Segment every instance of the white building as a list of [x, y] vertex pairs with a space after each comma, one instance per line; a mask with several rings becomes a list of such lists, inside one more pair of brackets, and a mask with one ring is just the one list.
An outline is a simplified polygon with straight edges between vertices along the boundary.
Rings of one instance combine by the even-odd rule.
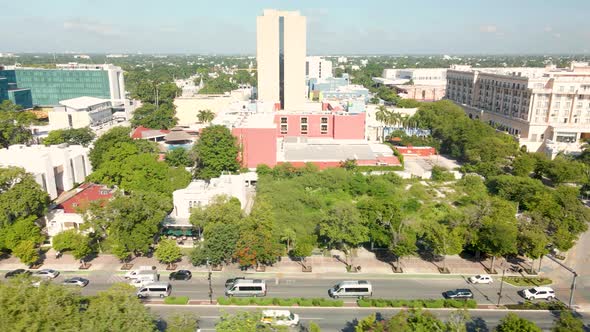
[[277, 103], [281, 109], [298, 110], [302, 107], [306, 99], [305, 70], [306, 44], [306, 17], [300, 15], [299, 11], [288, 11], [264, 10], [263, 16], [257, 16], [257, 61], [258, 83], [258, 99], [267, 102]]
[[73, 188], [75, 183], [82, 183], [85, 179], [92, 171], [90, 162], [88, 158], [89, 149], [79, 145], [69, 146], [66, 144], [47, 146], [38, 145], [29, 146], [21, 145], [13, 145], [4, 149], [0, 149], [0, 165], [5, 166], [15, 166], [24, 168], [27, 172], [32, 173], [36, 181], [49, 195], [51, 199], [57, 198], [62, 192], [67, 191]]
[[319, 79], [333, 77], [332, 68], [332, 62], [321, 57], [317, 56], [308, 56], [306, 59], [306, 79], [314, 78]]
[[225, 195], [229, 197], [236, 197], [240, 202], [243, 210], [248, 202], [248, 191], [257, 182], [257, 174], [252, 172], [234, 175], [222, 175], [218, 178], [213, 178], [208, 183], [203, 180], [197, 180], [190, 183], [187, 188], [174, 191], [173, 198], [174, 209], [170, 216], [174, 220], [177, 225], [187, 224], [190, 216], [191, 209], [195, 207], [203, 207], [208, 205], [216, 196]]
[[580, 152], [581, 140], [590, 138], [590, 66], [586, 63], [574, 63], [568, 68], [559, 69], [552, 66], [545, 68], [472, 68], [464, 66], [453, 66], [447, 75], [447, 98], [461, 104], [470, 118], [477, 119], [487, 122], [518, 137], [521, 146], [526, 146], [528, 151], [544, 152], [553, 157], [560, 151], [571, 153]]
[[389, 85], [399, 85], [408, 83], [411, 81], [416, 85], [421, 85], [442, 86], [446, 85], [446, 78], [447, 68], [411, 68], [409, 69], [384, 69], [382, 76], [373, 78], [374, 83]]
[[111, 101], [103, 99], [86, 96], [60, 101], [58, 106], [54, 106], [53, 111], [48, 112], [49, 124], [53, 130], [60, 129], [76, 129], [86, 127], [96, 127], [113, 121], [113, 110]]

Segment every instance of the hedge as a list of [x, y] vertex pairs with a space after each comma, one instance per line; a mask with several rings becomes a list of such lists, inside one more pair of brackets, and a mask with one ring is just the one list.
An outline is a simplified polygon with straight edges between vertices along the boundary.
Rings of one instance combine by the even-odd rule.
[[390, 300], [386, 299], [358, 299], [357, 303], [359, 307], [395, 307], [418, 308], [476, 308], [477, 304], [476, 301], [471, 299], [467, 300], [441, 299], [432, 299], [410, 300], [400, 300], [394, 299]]
[[552, 280], [548, 278], [534, 277], [523, 277], [509, 276], [507, 277], [503, 277], [505, 282], [515, 286], [541, 286], [548, 285], [552, 283]]
[[532, 310], [568, 310], [567, 306], [562, 302], [556, 300], [544, 302], [532, 302], [527, 300], [523, 303], [517, 304], [508, 304], [504, 306], [509, 309]]
[[249, 305], [272, 306], [270, 305], [279, 306], [293, 306], [295, 305], [303, 307], [313, 306], [328, 307], [343, 307], [343, 300], [335, 300], [320, 298], [251, 298], [221, 297], [216, 300], [219, 305]]
[[172, 297], [167, 297], [164, 299], [164, 303], [167, 304], [179, 304], [183, 305], [187, 304], [189, 300], [188, 296], [181, 296], [175, 297], [177, 296], [170, 296]]

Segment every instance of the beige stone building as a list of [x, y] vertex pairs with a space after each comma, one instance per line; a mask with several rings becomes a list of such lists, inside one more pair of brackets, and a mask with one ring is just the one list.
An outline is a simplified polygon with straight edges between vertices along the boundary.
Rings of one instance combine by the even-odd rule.
[[306, 57], [306, 18], [297, 11], [264, 10], [263, 16], [257, 17], [257, 60], [258, 82], [258, 99], [264, 102], [276, 103], [280, 109], [289, 110], [298, 110], [302, 108], [306, 99], [305, 73]]
[[518, 137], [521, 146], [526, 146], [529, 151], [545, 152], [553, 158], [558, 152], [575, 153], [580, 150], [581, 140], [590, 138], [590, 66], [586, 63], [574, 63], [568, 68], [557, 68], [553, 66], [544, 68], [472, 68], [465, 66], [453, 66], [447, 73], [447, 98], [462, 105], [469, 117], [487, 122]]

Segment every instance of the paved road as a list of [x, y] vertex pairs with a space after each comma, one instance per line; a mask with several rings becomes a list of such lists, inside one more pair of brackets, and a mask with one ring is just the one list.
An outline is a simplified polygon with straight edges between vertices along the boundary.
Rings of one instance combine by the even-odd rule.
[[[291, 311], [300, 315], [302, 326], [308, 326], [311, 321], [319, 324], [323, 332], [343, 331], [352, 332], [357, 321], [375, 312], [379, 318], [386, 319], [396, 314], [400, 310], [383, 308], [382, 309], [354, 308], [292, 308]], [[196, 314], [199, 318], [201, 331], [214, 331], [214, 327], [220, 316], [225, 313], [232, 314], [238, 311], [253, 310], [260, 310], [253, 308], [243, 308], [226, 307], [222, 308], [210, 307], [185, 307], [177, 306], [173, 307], [160, 305], [161, 306], [150, 306], [151, 311], [164, 319], [175, 313], [188, 312]], [[468, 324], [469, 331], [491, 331], [507, 313], [507, 311], [494, 311], [470, 310], [471, 320]], [[545, 331], [549, 331], [553, 324], [555, 317], [551, 312], [519, 312], [518, 315], [534, 322]], [[433, 312], [441, 319], [445, 320], [454, 310], [437, 310]]]
[[[414, 299], [441, 298], [444, 291], [459, 288], [470, 288], [473, 292], [478, 303], [483, 304], [496, 304], [498, 300], [498, 293], [501, 284], [497, 281], [490, 285], [469, 285], [464, 278], [445, 278], [427, 279], [423, 278], [405, 279], [377, 278], [369, 280], [373, 286], [373, 297], [377, 298], [406, 299]], [[327, 289], [344, 279], [317, 279], [277, 278], [273, 279], [263, 278], [267, 281], [268, 297], [328, 297]], [[191, 281], [171, 281], [172, 287], [172, 295], [179, 296], [187, 296], [192, 299], [209, 299], [209, 293], [208, 280], [202, 275], [194, 275]], [[104, 273], [93, 273], [85, 276], [90, 280], [90, 284], [82, 290], [82, 294], [91, 295], [106, 289], [116, 282], [126, 282], [123, 276]], [[504, 283], [503, 290], [502, 303], [516, 303], [523, 300], [517, 293], [521, 288]], [[225, 277], [217, 276], [212, 279], [213, 299], [224, 295], [224, 287]], [[61, 282], [65, 276], [60, 276], [52, 282]], [[167, 276], [162, 276], [161, 280], [167, 280]], [[346, 301], [354, 302], [353, 298]]]

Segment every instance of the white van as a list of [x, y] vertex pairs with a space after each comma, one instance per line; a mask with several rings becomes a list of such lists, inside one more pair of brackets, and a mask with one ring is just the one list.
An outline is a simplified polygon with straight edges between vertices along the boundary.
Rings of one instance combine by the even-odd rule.
[[147, 284], [153, 283], [159, 281], [159, 275], [154, 271], [139, 271], [143, 273], [140, 273], [133, 277], [135, 278], [131, 278], [129, 283], [134, 286], [136, 287], [140, 287]]
[[171, 292], [171, 287], [170, 283], [164, 282], [160, 282], [156, 283], [151, 283], [141, 287], [137, 293], [138, 298], [157, 297], [161, 297], [161, 298], [169, 296]]
[[287, 310], [263, 310], [262, 315], [261, 322], [267, 324], [278, 326], [288, 326], [293, 327], [299, 325], [299, 315], [294, 314]]
[[368, 281], [361, 280], [357, 281], [343, 281], [337, 284], [328, 291], [330, 297], [336, 298], [343, 297], [353, 297], [362, 298], [372, 296], [372, 285]]
[[228, 286], [225, 291], [225, 295], [230, 297], [235, 296], [251, 296], [256, 297], [261, 296], [265, 296], [267, 291], [266, 284], [264, 280], [256, 279], [237, 279], [234, 283]]

